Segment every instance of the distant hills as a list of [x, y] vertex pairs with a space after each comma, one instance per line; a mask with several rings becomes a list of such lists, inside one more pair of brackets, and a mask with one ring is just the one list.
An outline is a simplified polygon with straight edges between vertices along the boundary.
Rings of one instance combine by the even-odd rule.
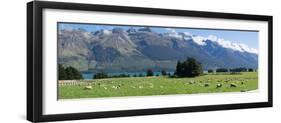
[[187, 33], [178, 32], [172, 31], [168, 33], [160, 33], [154, 32], [148, 27], [134, 29], [136, 28], [131, 28], [125, 30], [121, 28], [115, 28], [111, 30], [99, 30], [95, 32], [89, 32], [83, 29], [67, 29], [59, 30], [58, 45], [58, 63], [66, 66], [70, 66], [74, 67], [80, 71], [90, 71], [94, 72], [98, 71], [113, 72], [136, 72], [145, 71], [150, 68], [156, 71], [159, 71], [163, 69], [174, 72], [177, 61], [186, 59], [188, 57], [193, 57], [203, 64], [203, 69], [228, 68], [242, 67], [253, 68], [258, 68], [258, 51], [243, 44], [234, 43], [220, 39], [214, 36], [204, 37]]

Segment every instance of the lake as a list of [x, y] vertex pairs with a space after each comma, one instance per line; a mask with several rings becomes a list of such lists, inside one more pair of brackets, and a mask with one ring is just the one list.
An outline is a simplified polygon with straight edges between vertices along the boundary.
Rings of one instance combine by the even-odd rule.
[[[130, 77], [142, 75], [142, 76], [146, 76], [146, 72], [124, 72], [120, 73], [107, 73], [107, 75], [112, 76], [118, 76], [122, 74], [129, 75]], [[84, 79], [93, 79], [93, 77], [95, 74], [96, 73], [88, 72], [83, 72], [85, 73], [81, 73]], [[157, 75], [161, 76], [163, 74], [160, 72], [154, 72], [154, 76], [158, 76]], [[173, 75], [175, 73], [173, 72], [167, 72], [167, 74], [169, 74]]]

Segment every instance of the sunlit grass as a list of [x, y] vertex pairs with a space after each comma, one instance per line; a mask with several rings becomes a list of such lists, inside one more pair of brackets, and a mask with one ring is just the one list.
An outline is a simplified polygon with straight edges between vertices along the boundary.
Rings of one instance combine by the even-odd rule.
[[[117, 78], [99, 79], [90, 81], [90, 86], [92, 86], [92, 89], [85, 89], [85, 85], [67, 85], [59, 87], [59, 99], [91, 98], [110, 97], [135, 96], [140, 96], [159, 95], [182, 94], [208, 93], [231, 92], [243, 92], [258, 89], [258, 72], [246, 72], [241, 74], [235, 75], [205, 75], [193, 78], [172, 78], [160, 76], [158, 77], [137, 77], [121, 78]], [[221, 87], [217, 86], [221, 83]], [[234, 85], [231, 88], [231, 84]]]

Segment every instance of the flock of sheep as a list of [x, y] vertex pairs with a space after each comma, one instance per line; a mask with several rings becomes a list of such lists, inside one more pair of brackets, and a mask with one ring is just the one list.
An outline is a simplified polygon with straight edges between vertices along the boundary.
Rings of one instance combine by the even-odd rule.
[[[248, 82], [249, 82], [250, 79], [255, 79], [253, 78], [242, 78], [244, 79], [238, 78], [228, 78], [226, 79], [214, 81], [216, 81], [216, 88], [219, 89], [217, 88], [222, 88], [223, 86], [231, 88], [235, 88], [239, 86], [243, 85]], [[211, 79], [207, 79], [205, 82], [201, 80], [199, 80], [199, 85], [205, 87], [209, 87], [213, 80]], [[195, 84], [196, 82], [194, 81], [190, 81], [186, 84]], [[241, 92], [245, 92], [248, 90], [242, 89]]]
[[[95, 88], [100, 88], [106, 90], [110, 89], [111, 90], [121, 89], [126, 86], [126, 88], [138, 89], [149, 88], [158, 88], [162, 89], [166, 87], [164, 86], [169, 86], [164, 84], [162, 85], [157, 84], [153, 84], [153, 82], [147, 82], [143, 81], [138, 83], [130, 84], [128, 84], [120, 82], [116, 82], [112, 81], [113, 82], [103, 81], [92, 81], [94, 80], [89, 81], [85, 80], [81, 81], [75, 81], [71, 80], [73, 81], [63, 81], [59, 82], [59, 85], [62, 86], [82, 86], [83, 90], [91, 90]], [[183, 82], [184, 85], [189, 86], [198, 86], [204, 88], [214, 88], [218, 89], [223, 87], [226, 88], [232, 88], [243, 87], [243, 85], [244, 85], [252, 79], [256, 79], [254, 78], [224, 78], [220, 79], [216, 78], [202, 78], [204, 79], [200, 79], [196, 80], [197, 79], [192, 80], [188, 79], [184, 82], [185, 81], [180, 81], [179, 83]], [[245, 92], [249, 90], [243, 89], [242, 88], [241, 92]]]
[[[226, 79], [218, 80], [208, 79], [204, 80], [200, 80], [194, 81], [196, 80], [191, 80], [187, 82], [184, 83], [187, 85], [198, 85], [202, 87], [210, 87], [214, 81], [216, 85], [214, 86], [218, 89], [224, 87], [235, 88], [243, 85], [248, 82], [251, 78], [245, 79], [244, 77], [243, 79], [237, 78], [228, 78]], [[124, 83], [115, 85], [112, 83], [111, 85], [101, 84], [103, 82], [95, 83], [94, 82], [91, 84], [89, 84], [84, 87], [84, 90], [90, 90], [94, 88], [92, 87], [97, 85], [97, 86], [102, 88], [106, 90], [110, 88], [115, 89], [122, 89], [120, 88], [125, 85], [123, 84]], [[137, 88], [139, 89], [146, 88], [144, 87], [152, 88], [156, 87], [153, 83], [145, 83], [149, 85], [145, 86], [143, 85], [131, 85], [130, 88], [137, 89]], [[158, 86], [157, 87], [160, 88], [164, 88], [164, 86], [162, 85]], [[243, 89], [240, 91], [243, 92], [248, 91]]]

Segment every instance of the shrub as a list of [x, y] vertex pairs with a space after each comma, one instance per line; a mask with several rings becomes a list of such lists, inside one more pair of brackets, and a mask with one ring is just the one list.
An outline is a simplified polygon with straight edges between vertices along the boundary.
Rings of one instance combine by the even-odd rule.
[[139, 77], [143, 77], [144, 76], [141, 72], [139, 75]]
[[210, 69], [209, 68], [208, 73], [214, 73], [214, 70]]
[[253, 68], [249, 68], [248, 71], [249, 72], [254, 72], [254, 69]]
[[99, 72], [101, 73], [96, 73], [93, 77], [93, 79], [97, 79], [108, 78], [108, 75], [104, 72]]
[[166, 70], [162, 70], [161, 72], [162, 76], [166, 76], [167, 74]]
[[147, 76], [153, 76], [154, 74], [152, 70], [153, 69], [148, 69], [147, 72]]
[[230, 69], [230, 72], [247, 72], [247, 68], [239, 67], [241, 68], [238, 68]]
[[216, 72], [228, 72], [228, 69], [226, 68], [220, 68], [216, 69]]

